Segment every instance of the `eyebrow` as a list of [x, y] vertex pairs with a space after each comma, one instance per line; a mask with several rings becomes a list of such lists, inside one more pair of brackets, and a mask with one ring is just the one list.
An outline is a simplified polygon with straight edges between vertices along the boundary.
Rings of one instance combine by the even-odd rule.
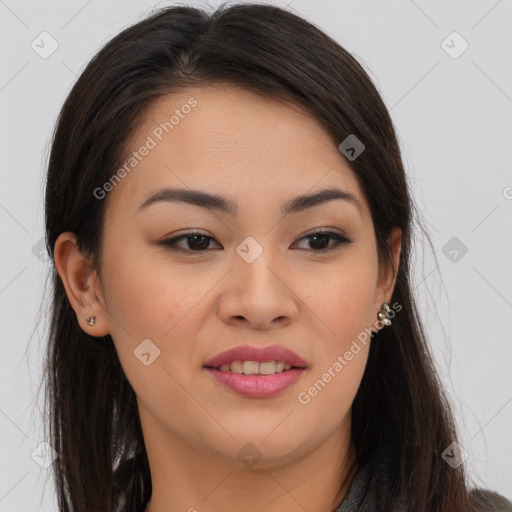
[[[153, 204], [161, 202], [168, 202], [172, 203], [179, 202], [214, 210], [231, 215], [236, 215], [238, 211], [238, 204], [234, 201], [216, 194], [211, 194], [203, 191], [191, 189], [182, 189], [164, 188], [152, 194], [138, 207], [137, 211], [143, 210]], [[328, 188], [312, 193], [296, 197], [284, 204], [281, 209], [283, 215], [300, 212], [313, 207], [335, 200], [344, 200], [356, 206], [361, 216], [363, 216], [363, 206], [357, 197], [350, 192], [336, 188]]]

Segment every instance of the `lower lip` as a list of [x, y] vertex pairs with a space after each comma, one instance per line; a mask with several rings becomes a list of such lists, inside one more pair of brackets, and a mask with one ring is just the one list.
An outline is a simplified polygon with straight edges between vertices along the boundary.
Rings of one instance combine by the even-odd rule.
[[300, 378], [305, 370], [296, 368], [270, 375], [252, 375], [240, 374], [228, 371], [222, 371], [212, 368], [206, 368], [218, 382], [227, 388], [243, 396], [265, 398], [276, 396], [296, 383]]

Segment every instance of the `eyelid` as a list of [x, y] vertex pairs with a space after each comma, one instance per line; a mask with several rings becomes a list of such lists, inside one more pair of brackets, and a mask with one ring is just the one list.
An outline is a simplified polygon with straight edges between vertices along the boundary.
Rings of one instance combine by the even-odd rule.
[[[338, 228], [325, 226], [310, 230], [298, 236], [295, 241], [294, 244], [302, 241], [317, 234], [329, 236], [335, 243], [323, 249], [297, 249], [313, 253], [320, 255], [331, 252], [353, 243], [353, 240], [347, 237], [343, 231]], [[181, 232], [174, 236], [163, 239], [157, 244], [165, 246], [168, 250], [189, 254], [193, 254], [197, 256], [204, 255], [213, 249], [203, 249], [195, 251], [194, 250], [181, 248], [177, 244], [189, 236], [196, 235], [203, 236], [211, 241], [221, 245], [213, 236], [199, 229], [190, 228]]]
[[[329, 226], [322, 226], [324, 227], [314, 228], [298, 236], [297, 239], [301, 239], [307, 236], [310, 236], [318, 233], [322, 233], [331, 232], [328, 230], [334, 230], [335, 233], [340, 235], [348, 240], [348, 236], [344, 232], [338, 228]], [[187, 235], [191, 235], [198, 234], [209, 237], [213, 239], [216, 238], [207, 232], [203, 231], [198, 228], [190, 228], [184, 230], [173, 236], [169, 238], [167, 236], [163, 241]]]
[[299, 235], [298, 239], [299, 239], [319, 233], [321, 234], [326, 233], [330, 233], [337, 234], [347, 239], [348, 241], [348, 238], [342, 230], [338, 228], [329, 226], [322, 226], [324, 227], [314, 228], [311, 230], [306, 231], [304, 234]]
[[304, 249], [305, 251], [316, 254], [320, 255], [325, 254], [353, 243], [353, 240], [346, 236], [344, 232], [338, 228], [328, 227], [321, 227], [308, 231], [297, 238], [297, 242], [304, 240], [317, 234], [330, 236], [335, 242], [332, 246], [328, 246], [328, 248], [319, 250], [308, 249]]

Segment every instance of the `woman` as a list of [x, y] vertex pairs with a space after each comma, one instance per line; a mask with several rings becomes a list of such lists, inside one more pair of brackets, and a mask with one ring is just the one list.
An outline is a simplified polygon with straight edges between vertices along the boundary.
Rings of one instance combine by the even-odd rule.
[[46, 366], [50, 440], [59, 455], [54, 466], [60, 511], [303, 511], [445, 511], [512, 510], [512, 505], [494, 492], [469, 490], [451, 411], [435, 370], [411, 291], [409, 268], [413, 207], [394, 129], [377, 90], [356, 59], [318, 29], [292, 13], [263, 4], [224, 6], [211, 15], [191, 7], [166, 8], [120, 33], [92, 59], [67, 98], [57, 124], [49, 162], [46, 201], [47, 248], [55, 261], [53, 314]]

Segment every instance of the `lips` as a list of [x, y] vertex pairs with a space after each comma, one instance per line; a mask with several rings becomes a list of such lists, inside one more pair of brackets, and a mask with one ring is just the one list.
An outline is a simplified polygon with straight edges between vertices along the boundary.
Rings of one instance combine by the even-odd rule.
[[217, 368], [224, 364], [230, 364], [235, 361], [253, 361], [257, 362], [278, 361], [282, 361], [288, 363], [297, 368], [306, 368], [307, 364], [302, 358], [292, 351], [281, 346], [255, 347], [245, 345], [228, 350], [217, 355], [202, 365], [208, 368]]

